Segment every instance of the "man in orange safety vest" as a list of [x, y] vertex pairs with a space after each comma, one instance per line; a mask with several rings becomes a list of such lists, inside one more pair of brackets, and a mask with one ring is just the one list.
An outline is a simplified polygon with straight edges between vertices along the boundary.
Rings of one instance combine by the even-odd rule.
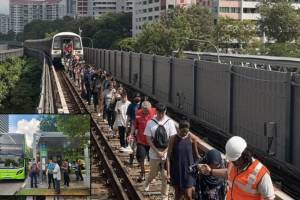
[[247, 149], [247, 145], [246, 141], [242, 138], [238, 136], [232, 136], [227, 142], [225, 147], [226, 151], [226, 158], [229, 162], [227, 169], [212, 169], [207, 165], [198, 164], [198, 168], [202, 174], [207, 175], [211, 175], [219, 177], [227, 178], [228, 186], [226, 200], [271, 200], [275, 199], [274, 189], [270, 175], [269, 170], [258, 160], [253, 158], [251, 152]]

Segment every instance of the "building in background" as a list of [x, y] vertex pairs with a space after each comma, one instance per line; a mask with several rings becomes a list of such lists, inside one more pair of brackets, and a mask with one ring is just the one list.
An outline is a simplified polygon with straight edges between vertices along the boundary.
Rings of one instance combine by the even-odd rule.
[[194, 0], [138, 0], [134, 1], [133, 9], [132, 26], [132, 35], [134, 36], [141, 32], [142, 28], [144, 24], [153, 22], [155, 20], [159, 20], [162, 14], [166, 12], [168, 9], [172, 9], [177, 6], [184, 7], [192, 5], [196, 3], [196, 1]]
[[91, 4], [92, 16], [96, 18], [102, 15], [103, 14], [111, 12], [115, 13], [126, 12], [132, 12], [133, 6], [133, 0], [90, 0], [91, 2]]
[[9, 115], [7, 114], [0, 114], [0, 133], [8, 133], [9, 131]]
[[67, 16], [74, 17], [76, 16], [76, 9], [77, 1], [75, 0], [66, 0], [66, 12]]
[[55, 20], [61, 18], [62, 18], [67, 15], [67, 11], [66, 0], [10, 0], [10, 27], [14, 32], [18, 33], [23, 31], [25, 25], [33, 20]]
[[0, 14], [0, 33], [5, 34], [7, 34], [9, 30], [9, 17], [8, 15]]
[[92, 16], [92, 5], [94, 0], [77, 0], [76, 7], [76, 16], [79, 17], [83, 17]]
[[[196, 4], [201, 5], [207, 7], [213, 11], [216, 15], [218, 17], [229, 17], [233, 19], [242, 20], [259, 20], [261, 17], [259, 13], [258, 7], [261, 1], [259, 0], [229, 0], [231, 1], [225, 0], [197, 0]], [[293, 4], [292, 4], [296, 9], [300, 9], [300, 2], [299, 2], [295, 0]]]

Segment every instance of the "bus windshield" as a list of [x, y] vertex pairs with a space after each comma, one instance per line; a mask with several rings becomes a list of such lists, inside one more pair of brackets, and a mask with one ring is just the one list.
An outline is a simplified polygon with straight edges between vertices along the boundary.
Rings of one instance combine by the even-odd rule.
[[82, 47], [81, 48], [81, 43], [80, 38], [76, 37], [73, 38], [74, 45], [74, 49], [77, 50], [81, 49]]
[[3, 168], [10, 169], [23, 167], [24, 165], [25, 144], [25, 139], [24, 134], [0, 134], [0, 169]]
[[0, 169], [6, 168], [7, 169], [12, 169], [24, 167], [24, 158], [21, 157], [23, 156], [17, 155], [0, 155]]

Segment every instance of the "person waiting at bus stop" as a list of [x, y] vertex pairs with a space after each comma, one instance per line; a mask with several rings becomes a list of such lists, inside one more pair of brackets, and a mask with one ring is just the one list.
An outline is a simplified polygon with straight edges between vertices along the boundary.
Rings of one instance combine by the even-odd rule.
[[39, 172], [39, 169], [37, 164], [33, 159], [33, 161], [30, 168], [30, 172], [31, 184], [31, 188], [33, 188], [33, 183], [35, 186], [36, 189], [37, 187], [37, 176]]
[[76, 177], [76, 181], [79, 181], [79, 177], [82, 182], [83, 180], [83, 178], [81, 170], [81, 164], [79, 159], [78, 159], [75, 165], [76, 165], [75, 171]]
[[224, 169], [211, 169], [207, 164], [202, 165], [198, 165], [198, 169], [205, 175], [209, 175], [226, 178], [228, 183], [229, 188], [227, 192], [226, 199], [229, 200], [271, 200], [275, 199], [274, 189], [270, 175], [269, 170], [258, 160], [253, 158], [251, 152], [247, 149], [247, 145], [246, 141], [242, 138], [238, 136], [232, 136], [227, 142], [225, 147], [226, 153], [226, 158], [229, 162], [228, 167]]
[[53, 176], [55, 183], [55, 194], [60, 194], [60, 188], [61, 174], [61, 170], [59, 165], [57, 161], [55, 159], [54, 162], [55, 166], [53, 172]]
[[53, 183], [53, 187], [55, 190], [55, 184], [53, 176], [53, 171], [55, 167], [55, 165], [52, 161], [51, 159], [50, 159], [48, 164], [46, 174], [48, 177], [48, 189], [52, 188], [51, 187], [51, 183]]

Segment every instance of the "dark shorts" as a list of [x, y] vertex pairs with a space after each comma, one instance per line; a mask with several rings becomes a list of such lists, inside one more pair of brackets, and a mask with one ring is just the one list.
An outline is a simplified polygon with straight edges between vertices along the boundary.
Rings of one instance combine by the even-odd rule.
[[136, 158], [138, 162], [143, 162], [145, 160], [146, 156], [149, 156], [149, 152], [150, 146], [145, 145], [141, 144], [138, 143], [137, 145], [136, 154]]

